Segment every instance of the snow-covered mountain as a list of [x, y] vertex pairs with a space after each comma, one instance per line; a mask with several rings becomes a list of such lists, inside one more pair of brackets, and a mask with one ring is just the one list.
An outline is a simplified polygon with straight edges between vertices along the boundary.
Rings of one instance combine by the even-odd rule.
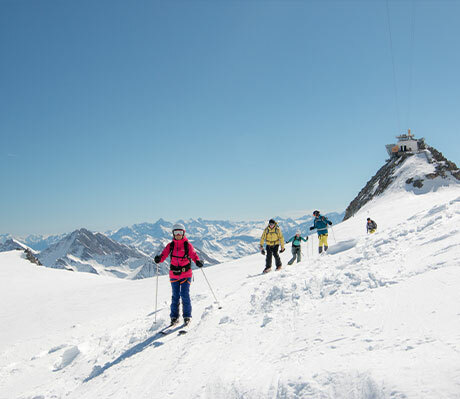
[[[42, 264], [48, 267], [82, 272], [86, 272], [103, 275], [108, 275], [123, 278], [132, 278], [149, 277], [155, 274], [155, 268], [151, 258], [136, 249], [117, 242], [100, 233], [93, 233], [86, 229], [82, 228], [73, 232], [40, 253], [38, 257]], [[163, 264], [160, 271], [164, 275], [167, 271], [167, 267]]]
[[29, 261], [37, 265], [42, 266], [40, 262], [37, 257], [37, 251], [34, 250], [14, 239], [8, 237], [4, 243], [0, 243], [0, 252], [16, 251], [20, 251], [24, 253], [24, 257]]
[[21, 236], [15, 237], [9, 234], [0, 234], [0, 244], [5, 242], [10, 239], [14, 239], [22, 243], [35, 251], [41, 251], [47, 248], [56, 243], [68, 235], [66, 234], [54, 235], [50, 235], [46, 236], [33, 234], [22, 237]]
[[12, 238], [8, 238], [4, 243], [0, 243], [0, 252], [4, 252], [14, 250], [23, 250], [28, 249], [32, 251], [33, 253], [37, 253], [26, 245]]
[[[268, 221], [239, 222], [206, 220], [200, 218], [186, 221], [179, 221], [185, 225], [188, 237], [194, 246], [213, 259], [223, 262], [235, 259], [258, 252], [260, 237]], [[171, 229], [174, 223], [160, 219], [155, 223], [142, 223], [105, 233], [114, 240], [137, 248], [148, 254], [154, 254], [162, 247], [171, 240]], [[313, 216], [307, 215], [297, 219], [276, 217], [286, 239], [292, 237], [299, 228], [305, 236], [309, 232], [309, 228], [312, 224]], [[335, 224], [343, 220], [344, 213], [333, 212], [325, 214]]]
[[[43, 248], [39, 256], [40, 261], [48, 267], [100, 274], [108, 274], [116, 277], [136, 279], [156, 276], [156, 267], [152, 261], [153, 256], [161, 251], [171, 239], [172, 222], [160, 219], [155, 223], [143, 223], [104, 233], [94, 233], [86, 229], [80, 229], [66, 235], [58, 235], [45, 237], [34, 235], [23, 238], [23, 242], [35, 249]], [[187, 233], [199, 256], [207, 266], [243, 257], [258, 252], [259, 241], [263, 230], [266, 226], [267, 221], [239, 222], [204, 220], [200, 218], [180, 222], [185, 225]], [[292, 237], [298, 228], [306, 235], [314, 217], [307, 215], [296, 220], [292, 219], [275, 218], [281, 227], [286, 239]], [[331, 212], [326, 214], [333, 223], [338, 223], [343, 219], [344, 213]], [[167, 274], [167, 265], [163, 263], [160, 267], [160, 274]], [[4, 235], [3, 239], [11, 243], [10, 235]]]
[[[131, 281], [33, 266], [22, 258], [20, 250], [0, 253], [0, 323], [9, 327], [0, 329], [0, 398], [36, 399], [45, 398], [91, 399], [95, 398], [132, 399], [188, 398], [195, 399], [261, 398], [292, 399], [416, 399], [460, 398], [460, 219], [460, 186], [456, 179], [430, 179], [430, 186], [414, 187], [408, 180], [431, 173], [427, 157], [420, 153], [400, 160], [393, 172], [394, 177], [382, 192], [361, 205], [347, 220], [335, 226], [328, 253], [320, 256], [317, 251], [317, 237], [313, 234], [303, 248], [303, 261], [262, 276], [263, 256], [256, 254], [205, 269], [206, 277], [198, 270], [191, 287], [193, 310], [192, 326], [186, 335], [159, 336], [158, 332], [168, 321], [171, 290], [168, 276], [160, 276], [158, 292], [152, 279]], [[366, 235], [366, 219], [369, 215], [378, 223], [377, 233]], [[291, 254], [287, 251], [280, 255], [285, 266]], [[208, 280], [222, 308], [215, 303]], [[155, 313], [155, 295], [158, 294], [158, 309]]]
[[[344, 218], [345, 220], [351, 217], [367, 203], [382, 194], [388, 190], [410, 191], [416, 194], [423, 194], [451, 184], [458, 184], [460, 181], [460, 171], [455, 163], [448, 160], [438, 151], [432, 147], [423, 144], [423, 149], [419, 152], [415, 154], [411, 152], [390, 158], [368, 182], [346, 209]], [[405, 180], [398, 178], [404, 176]]]

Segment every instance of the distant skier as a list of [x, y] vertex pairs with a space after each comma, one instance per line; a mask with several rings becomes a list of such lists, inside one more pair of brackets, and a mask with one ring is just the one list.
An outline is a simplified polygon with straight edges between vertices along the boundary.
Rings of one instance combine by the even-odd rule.
[[377, 226], [376, 222], [371, 219], [372, 218], [367, 218], [367, 232], [368, 234], [372, 234], [376, 232]]
[[294, 236], [285, 243], [287, 243], [292, 242], [292, 246], [291, 250], [293, 257], [288, 261], [288, 265], [292, 265], [294, 262], [297, 257], [297, 262], [298, 264], [301, 260], [301, 242], [302, 240], [306, 242], [307, 242], [308, 238], [308, 237], [304, 238], [301, 236], [301, 232], [299, 229]]
[[184, 324], [189, 324], [192, 316], [192, 309], [190, 297], [190, 287], [192, 279], [191, 259], [199, 267], [203, 267], [203, 263], [199, 258], [192, 245], [185, 236], [185, 227], [181, 224], [175, 224], [172, 229], [173, 237], [173, 241], [166, 246], [160, 255], [156, 255], [154, 259], [156, 263], [162, 263], [170, 255], [170, 270], [169, 275], [172, 288], [172, 296], [170, 317], [171, 319], [171, 325], [178, 323], [179, 319], [179, 310], [180, 300], [182, 297], [182, 303]]
[[319, 211], [317, 209], [312, 213], [315, 217], [314, 221], [314, 225], [309, 230], [317, 229], [317, 231], [319, 242], [319, 253], [321, 254], [323, 250], [323, 245], [325, 253], [328, 248], [327, 237], [328, 239], [328, 225], [332, 225], [332, 222], [328, 220], [325, 216], [321, 216]]
[[[276, 270], [280, 270], [282, 266], [281, 260], [278, 253], [278, 250], [281, 244], [281, 253], [285, 251], [284, 244], [284, 238], [280, 228], [277, 224], [274, 219], [270, 219], [268, 226], [264, 230], [260, 242], [260, 248], [262, 255], [266, 255], [266, 261], [265, 268], [262, 273], [266, 273], [271, 270], [272, 256], [275, 258]], [[263, 246], [266, 241], [266, 254]]]

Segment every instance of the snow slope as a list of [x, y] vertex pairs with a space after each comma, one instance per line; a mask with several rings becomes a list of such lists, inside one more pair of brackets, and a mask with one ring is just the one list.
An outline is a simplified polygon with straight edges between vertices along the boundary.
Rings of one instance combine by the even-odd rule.
[[[315, 398], [320, 399], [395, 398], [460, 398], [460, 185], [442, 186], [422, 195], [399, 188], [397, 180], [387, 193], [364, 206], [354, 217], [334, 227], [329, 236], [330, 250], [324, 257], [317, 254], [315, 235], [303, 246], [303, 262], [266, 275], [260, 275], [265, 260], [260, 254], [208, 268], [205, 272], [223, 308], [219, 310], [200, 270], [196, 272], [192, 287], [193, 325], [188, 335], [159, 337], [156, 332], [166, 324], [169, 317], [170, 286], [167, 278], [160, 276], [157, 321], [154, 325], [155, 279], [133, 281], [37, 267], [22, 259], [18, 251], [0, 253], [0, 398], [40, 399], [57, 398], [146, 398]], [[365, 224], [368, 214], [379, 224], [377, 234], [366, 235]], [[290, 257], [289, 249], [282, 256], [284, 266]]]

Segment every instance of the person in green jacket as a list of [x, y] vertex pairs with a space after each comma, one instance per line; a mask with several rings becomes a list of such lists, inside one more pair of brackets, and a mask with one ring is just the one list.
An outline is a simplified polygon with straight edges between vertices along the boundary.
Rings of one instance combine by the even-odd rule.
[[297, 257], [297, 262], [298, 264], [301, 260], [301, 241], [307, 242], [308, 238], [308, 237], [304, 238], [301, 236], [301, 232], [299, 229], [294, 236], [285, 243], [287, 243], [292, 242], [292, 246], [291, 251], [293, 256], [291, 259], [288, 263], [288, 265], [292, 265]]

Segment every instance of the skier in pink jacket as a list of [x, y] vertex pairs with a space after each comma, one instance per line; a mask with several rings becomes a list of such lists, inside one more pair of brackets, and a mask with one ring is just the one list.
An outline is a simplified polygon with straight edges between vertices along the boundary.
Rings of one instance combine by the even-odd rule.
[[169, 255], [170, 259], [170, 270], [169, 275], [172, 288], [172, 297], [170, 317], [171, 317], [171, 325], [177, 324], [179, 320], [179, 311], [180, 299], [182, 298], [184, 324], [189, 324], [191, 320], [192, 309], [190, 297], [190, 288], [192, 277], [191, 260], [199, 267], [203, 267], [203, 263], [199, 258], [192, 245], [185, 236], [185, 226], [179, 223], [174, 225], [172, 230], [173, 236], [173, 241], [166, 246], [160, 255], [156, 255], [154, 259], [156, 263], [162, 263]]

